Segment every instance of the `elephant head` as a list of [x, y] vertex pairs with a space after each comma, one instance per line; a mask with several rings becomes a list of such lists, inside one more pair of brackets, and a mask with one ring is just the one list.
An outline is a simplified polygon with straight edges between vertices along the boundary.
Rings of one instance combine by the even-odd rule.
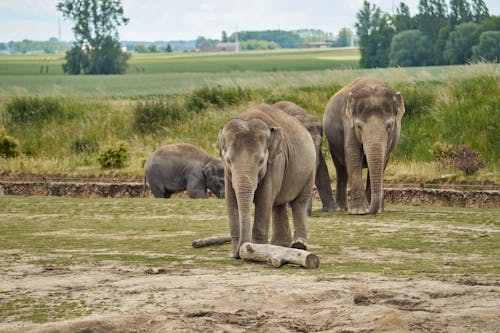
[[395, 93], [388, 88], [379, 86], [367, 86], [354, 92], [350, 92], [347, 99], [345, 108], [346, 118], [358, 141], [361, 143], [365, 158], [364, 164], [368, 167], [369, 173], [367, 184], [367, 194], [370, 199], [369, 213], [375, 214], [382, 210], [383, 195], [383, 181], [384, 171], [391, 152], [394, 148], [400, 136], [401, 122], [402, 117], [405, 111], [403, 99], [399, 92]]
[[[232, 204], [237, 205], [238, 216], [229, 216], [231, 235], [234, 239], [239, 239], [238, 244], [233, 244], [233, 253], [237, 258], [239, 248], [243, 243], [251, 241], [252, 215], [252, 207], [254, 196], [260, 181], [265, 177], [269, 166], [280, 152], [282, 143], [282, 133], [280, 127], [272, 127], [259, 119], [241, 119], [237, 118], [230, 121], [221, 128], [218, 136], [217, 145], [225, 166], [226, 198], [228, 205]], [[228, 203], [234, 198], [236, 202]]]
[[213, 193], [219, 198], [225, 198], [224, 170], [224, 166], [222, 162], [218, 160], [209, 161], [204, 167], [202, 171], [206, 181], [207, 186], [211, 191]]

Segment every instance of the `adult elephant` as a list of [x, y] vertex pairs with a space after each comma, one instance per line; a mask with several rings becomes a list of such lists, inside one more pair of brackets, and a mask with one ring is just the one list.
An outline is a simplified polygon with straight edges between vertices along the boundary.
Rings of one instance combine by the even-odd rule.
[[[243, 243], [251, 241], [255, 243], [267, 243], [269, 226], [272, 214], [273, 227], [272, 244], [307, 249], [306, 207], [312, 193], [316, 167], [315, 160], [316, 153], [312, 139], [305, 127], [293, 117], [276, 108], [266, 104], [260, 104], [246, 110], [237, 118], [231, 120], [220, 129], [217, 142], [225, 167], [226, 202], [232, 245], [233, 256], [239, 259], [239, 249]], [[288, 220], [287, 205], [291, 205], [294, 227], [294, 234], [292, 240]], [[254, 222], [252, 228], [252, 203], [255, 203]]]
[[[379, 80], [372, 78], [363, 77], [355, 80], [335, 94], [327, 104], [323, 119], [323, 126], [337, 174], [337, 188], [336, 195], [337, 203], [343, 208], [347, 208], [350, 214], [377, 214], [383, 210], [383, 183], [384, 171], [391, 153], [396, 145], [400, 136], [401, 120], [405, 110], [402, 95], [392, 90]], [[365, 189], [362, 178], [362, 168], [368, 167], [368, 174]], [[349, 203], [347, 206], [347, 185], [350, 189]]]
[[[328, 170], [324, 156], [321, 149], [323, 129], [321, 120], [315, 116], [309, 113], [304, 109], [294, 103], [287, 101], [281, 101], [272, 105], [278, 108], [290, 115], [291, 115], [301, 122], [311, 135], [316, 151], [316, 166], [317, 164], [315, 182], [323, 207], [323, 212], [335, 212], [340, 210], [340, 208], [334, 199]], [[311, 203], [309, 203], [308, 210], [308, 216], [311, 212]]]
[[207, 198], [207, 188], [219, 198], [224, 198], [225, 187], [224, 184], [224, 166], [221, 160], [211, 156], [202, 150], [190, 144], [183, 143], [179, 144], [173, 144], [164, 146], [156, 150], [147, 160], [145, 164], [144, 185], [144, 189], [147, 181], [153, 194], [157, 198], [168, 198], [174, 193], [186, 190], [189, 198]]

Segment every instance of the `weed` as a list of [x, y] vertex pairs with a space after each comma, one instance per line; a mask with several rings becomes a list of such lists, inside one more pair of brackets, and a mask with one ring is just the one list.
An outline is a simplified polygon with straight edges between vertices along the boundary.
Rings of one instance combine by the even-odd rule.
[[7, 135], [5, 129], [1, 128], [0, 129], [0, 157], [7, 158], [13, 158], [19, 155], [18, 149], [18, 145], [17, 141], [13, 138]]
[[53, 97], [48, 97], [42, 98], [29, 96], [27, 97], [16, 97], [6, 104], [5, 109], [9, 118], [9, 122], [15, 124], [41, 123], [60, 117], [63, 113], [63, 107], [60, 99]]
[[134, 116], [133, 123], [134, 128], [141, 133], [152, 133], [163, 127], [172, 125], [183, 118], [185, 113], [182, 102], [179, 98], [169, 97], [162, 98], [157, 98], [149, 100], [140, 101], [136, 104], [133, 112]]
[[119, 168], [123, 168], [126, 162], [130, 157], [129, 153], [129, 149], [127, 145], [122, 142], [117, 145], [108, 147], [103, 151], [100, 154], [97, 159], [99, 163], [103, 169]]

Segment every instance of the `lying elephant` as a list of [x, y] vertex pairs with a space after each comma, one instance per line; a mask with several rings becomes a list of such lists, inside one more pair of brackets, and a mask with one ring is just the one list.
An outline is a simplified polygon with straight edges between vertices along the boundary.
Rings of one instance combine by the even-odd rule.
[[190, 198], [207, 198], [207, 188], [211, 190], [217, 197], [224, 198], [225, 194], [224, 181], [224, 166], [221, 160], [215, 158], [198, 148], [190, 144], [178, 144], [166, 145], [156, 150], [148, 159], [145, 164], [144, 187], [148, 181], [152, 194], [157, 198], [168, 198], [174, 193], [181, 191], [186, 190]]
[[[322, 121], [299, 106], [289, 101], [281, 101], [272, 105], [293, 116], [303, 124], [309, 132], [313, 140], [316, 151], [316, 164], [317, 166], [315, 183], [323, 205], [323, 212], [335, 212], [340, 210], [340, 208], [334, 199], [328, 170], [322, 150], [321, 151], [323, 129], [322, 128]], [[308, 210], [308, 215], [311, 215], [311, 203], [309, 203]]]
[[[339, 205], [353, 214], [375, 214], [381, 212], [383, 208], [383, 177], [390, 155], [400, 138], [401, 120], [405, 110], [402, 96], [389, 88], [382, 82], [373, 78], [359, 78], [339, 91], [331, 98], [326, 107], [323, 120], [323, 126], [337, 174], [337, 185], [336, 198]], [[365, 190], [363, 185], [362, 170], [368, 166], [368, 173]], [[350, 198], [347, 206], [347, 185], [350, 189]]]
[[[228, 214], [233, 256], [239, 259], [239, 249], [244, 242], [267, 243], [270, 220], [272, 214], [273, 228], [271, 244], [306, 249], [307, 230], [306, 225], [306, 208], [311, 195], [315, 177], [316, 164], [315, 163], [316, 153], [313, 141], [307, 130], [293, 117], [276, 108], [266, 104], [260, 104], [246, 110], [237, 118], [230, 121], [221, 128], [218, 137], [217, 144], [224, 162], [225, 168], [226, 203]], [[293, 241], [290, 232], [287, 208], [290, 203], [294, 225]], [[252, 229], [252, 203], [255, 203], [254, 223]]]

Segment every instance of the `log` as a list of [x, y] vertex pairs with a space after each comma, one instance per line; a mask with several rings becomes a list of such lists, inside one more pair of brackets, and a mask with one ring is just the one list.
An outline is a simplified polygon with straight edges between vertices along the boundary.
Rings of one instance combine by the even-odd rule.
[[316, 255], [304, 250], [279, 246], [268, 244], [256, 244], [245, 242], [240, 248], [239, 253], [241, 258], [244, 259], [269, 263], [278, 268], [286, 264], [293, 264], [310, 269], [319, 268], [319, 259]]
[[231, 237], [229, 236], [214, 236], [210, 237], [196, 240], [192, 242], [192, 246], [195, 248], [199, 248], [208, 246], [225, 244], [231, 242]]

